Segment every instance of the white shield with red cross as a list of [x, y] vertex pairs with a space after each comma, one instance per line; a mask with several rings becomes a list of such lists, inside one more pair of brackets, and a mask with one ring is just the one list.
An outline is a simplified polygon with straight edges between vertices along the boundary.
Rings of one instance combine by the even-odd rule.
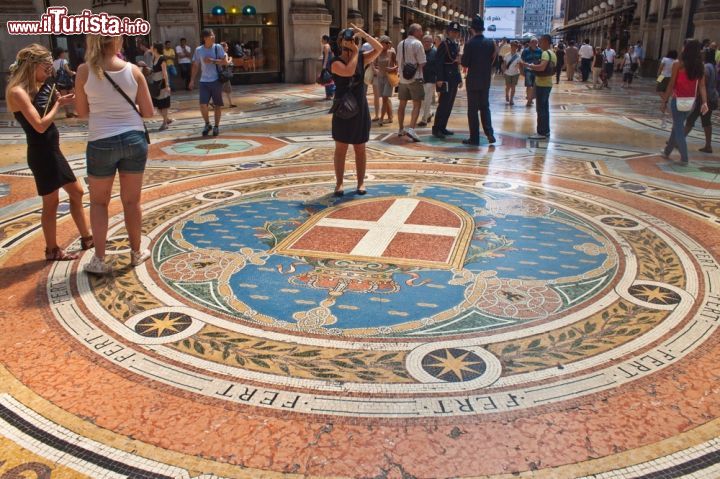
[[273, 253], [316, 258], [343, 259], [448, 269], [461, 269], [473, 234], [473, 218], [460, 208], [431, 199], [414, 197], [381, 197], [381, 198], [347, 202], [314, 215], [307, 222], [277, 245]]

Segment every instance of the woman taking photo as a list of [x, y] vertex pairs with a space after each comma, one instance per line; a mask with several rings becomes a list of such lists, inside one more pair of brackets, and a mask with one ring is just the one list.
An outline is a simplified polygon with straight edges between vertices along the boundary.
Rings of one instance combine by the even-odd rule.
[[[380, 43], [370, 35], [351, 24], [352, 28], [341, 31], [338, 37], [338, 45], [341, 50], [340, 56], [333, 58], [331, 65], [331, 69], [336, 87], [332, 121], [332, 137], [335, 142], [334, 165], [336, 180], [334, 196], [338, 197], [344, 195], [343, 186], [346, 153], [349, 145], [353, 145], [355, 156], [357, 182], [356, 193], [360, 195], [366, 194], [364, 183], [366, 164], [366, 143], [368, 142], [371, 123], [369, 109], [366, 94], [366, 86], [363, 80], [364, 74], [364, 67], [374, 61], [378, 56], [383, 47]], [[357, 111], [352, 117], [343, 119], [336, 110], [340, 108], [345, 94], [353, 96], [357, 105]], [[355, 38], [365, 38], [372, 46], [373, 50], [361, 54]]]
[[[379, 40], [382, 50], [376, 57], [373, 66], [377, 83], [379, 94], [381, 98], [381, 109], [377, 125], [382, 126], [393, 122], [393, 118], [392, 105], [390, 99], [392, 96], [394, 88], [391, 84], [388, 78], [388, 73], [394, 73], [398, 71], [395, 51], [392, 47], [392, 42], [388, 36], [381, 36]], [[387, 114], [387, 121], [383, 120]]]
[[28, 165], [33, 174], [38, 193], [42, 198], [41, 225], [46, 244], [45, 256], [48, 261], [63, 261], [77, 259], [77, 254], [68, 253], [59, 247], [56, 240], [56, 219], [59, 202], [58, 188], [62, 188], [68, 193], [71, 215], [80, 233], [82, 249], [89, 249], [94, 245], [84, 214], [82, 200], [84, 192], [80, 183], [76, 178], [61, 151], [59, 144], [59, 133], [53, 121], [60, 108], [71, 104], [75, 97], [71, 94], [61, 96], [45, 81], [53, 75], [53, 60], [49, 51], [41, 45], [33, 44], [19, 51], [14, 62], [10, 67], [10, 75], [6, 91], [7, 107], [22, 127], [26, 135], [28, 145], [27, 152]]
[[680, 55], [680, 61], [673, 63], [671, 78], [667, 90], [664, 95], [661, 109], [664, 114], [669, 101], [673, 124], [672, 131], [666, 146], [661, 152], [663, 158], [668, 159], [673, 150], [677, 147], [681, 158], [680, 164], [684, 166], [688, 164], [688, 152], [684, 129], [686, 119], [695, 106], [695, 102], [700, 101], [700, 114], [705, 115], [709, 111], [705, 83], [705, 68], [701, 54], [701, 43], [694, 39], [688, 39]]
[[152, 100], [153, 106], [158, 109], [163, 118], [163, 122], [158, 131], [165, 131], [172, 121], [168, 117], [168, 113], [170, 106], [171, 98], [171, 91], [166, 60], [163, 53], [164, 48], [163, 44], [158, 42], [154, 44], [152, 49], [153, 57], [152, 73], [150, 79], [155, 89], [153, 93]]
[[76, 110], [81, 117], [89, 117], [88, 143], [86, 155], [91, 207], [90, 212], [92, 229], [95, 240], [95, 253], [90, 262], [85, 265], [85, 271], [94, 274], [108, 274], [112, 269], [104, 262], [108, 225], [108, 210], [115, 174], [119, 172], [120, 194], [131, 251], [131, 266], [139, 265], [150, 257], [149, 250], [141, 250], [141, 190], [148, 149], [143, 118], [153, 117], [153, 106], [146, 81], [139, 68], [118, 58], [117, 54], [122, 46], [122, 37], [88, 35], [85, 62], [78, 68], [76, 87]]

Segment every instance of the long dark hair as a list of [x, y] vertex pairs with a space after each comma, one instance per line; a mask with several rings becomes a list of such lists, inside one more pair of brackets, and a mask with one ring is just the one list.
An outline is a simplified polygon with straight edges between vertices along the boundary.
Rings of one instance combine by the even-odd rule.
[[699, 41], [695, 39], [688, 39], [686, 42], [680, 56], [682, 63], [687, 75], [690, 80], [697, 80], [703, 77], [705, 70], [701, 53], [701, 45]]

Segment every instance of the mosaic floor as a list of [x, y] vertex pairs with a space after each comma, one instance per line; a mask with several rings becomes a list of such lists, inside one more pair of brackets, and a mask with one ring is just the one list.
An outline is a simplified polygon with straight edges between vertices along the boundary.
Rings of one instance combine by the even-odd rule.
[[[660, 116], [650, 82], [633, 91], [597, 92], [579, 84], [562, 83], [551, 96], [553, 140], [539, 143], [525, 140], [534, 128], [534, 111], [523, 106], [505, 107], [499, 82], [491, 96], [498, 145], [469, 148], [460, 143], [466, 132], [464, 92], [449, 126], [458, 134], [446, 141], [434, 140], [424, 128], [418, 144], [396, 136], [392, 125], [371, 130], [366, 196], [333, 197], [332, 146], [322, 87], [277, 85], [246, 87], [234, 93], [240, 108], [225, 110], [221, 136], [201, 138], [193, 98], [183, 93], [174, 102], [172, 129], [158, 134], [159, 118], [149, 122], [153, 138], [144, 191], [143, 241], [152, 251], [151, 261], [131, 269], [118, 194], [111, 205], [109, 256], [114, 274], [98, 278], [81, 273], [92, 252], [73, 262], [48, 264], [41, 257], [40, 206], [24, 156], [23, 134], [8, 116], [0, 127], [0, 398], [0, 478], [458, 478], [719, 478], [720, 474], [720, 218], [720, 154], [700, 154], [701, 130], [690, 133], [691, 163], [686, 168], [657, 154], [671, 126]], [[60, 120], [63, 147], [77, 175], [84, 178], [84, 126], [79, 120]], [[60, 243], [76, 250], [80, 243], [65, 202], [61, 203]], [[345, 190], [355, 184], [351, 160]]]

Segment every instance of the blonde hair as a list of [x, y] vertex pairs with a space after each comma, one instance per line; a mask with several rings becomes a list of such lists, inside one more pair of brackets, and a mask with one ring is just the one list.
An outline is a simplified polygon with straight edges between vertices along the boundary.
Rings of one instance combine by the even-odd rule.
[[5, 98], [12, 98], [9, 94], [11, 89], [19, 86], [28, 93], [31, 97], [35, 95], [39, 89], [36, 79], [35, 68], [38, 64], [48, 63], [52, 63], [52, 54], [47, 48], [39, 44], [34, 43], [25, 47], [18, 52], [16, 56], [16, 60], [9, 68], [10, 75], [5, 93]]
[[86, 46], [85, 61], [88, 65], [89, 70], [96, 75], [99, 79], [103, 80], [103, 70], [102, 66], [103, 60], [109, 49], [112, 48], [111, 54], [114, 55], [118, 40], [123, 37], [118, 36], [86, 35]]

